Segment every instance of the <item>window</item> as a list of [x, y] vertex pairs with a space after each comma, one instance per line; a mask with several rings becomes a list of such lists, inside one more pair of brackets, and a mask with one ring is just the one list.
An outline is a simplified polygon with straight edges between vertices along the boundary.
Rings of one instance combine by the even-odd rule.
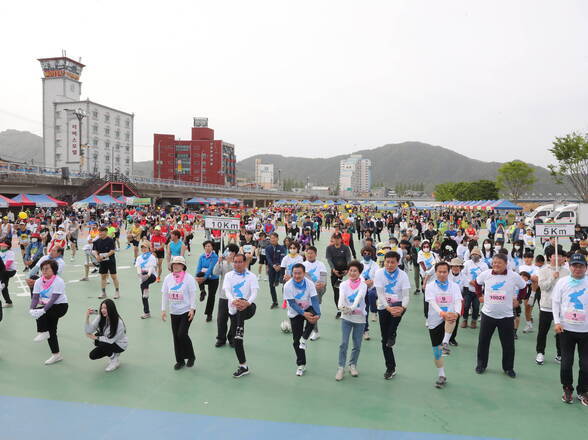
[[55, 127], [55, 131], [56, 133], [60, 133], [61, 131], [61, 127], [60, 125], [56, 125]]
[[120, 150], [120, 145], [121, 144], [117, 143], [115, 145], [115, 150], [118, 151]]
[[61, 154], [57, 153], [56, 155], [55, 153], [55, 157], [56, 161], [60, 161], [61, 159]]
[[92, 132], [93, 134], [97, 134], [98, 132], [98, 125], [94, 124], [92, 127]]
[[93, 159], [96, 160], [98, 159], [98, 154], [97, 153], [93, 153]]
[[130, 128], [130, 119], [126, 119], [125, 122], [125, 126], [126, 128]]
[[118, 165], [120, 162], [120, 157], [116, 156], [115, 159], [115, 161]]
[[93, 138], [93, 146], [97, 146], [99, 145], [99, 141], [98, 138]]
[[109, 123], [110, 121], [110, 117], [109, 113], [106, 113], [104, 116], [104, 121], [105, 123]]
[[128, 141], [130, 140], [130, 134], [131, 133], [127, 132], [125, 134], [125, 140]]
[[130, 148], [127, 144], [125, 147], [126, 152], [128, 153], [130, 149]]
[[110, 136], [110, 130], [109, 128], [105, 128], [104, 132], [105, 136]]
[[109, 142], [105, 142], [105, 147], [106, 149], [110, 149], [110, 144]]
[[110, 155], [107, 154], [105, 157], [106, 162], [107, 161], [110, 161]]
[[55, 144], [56, 147], [61, 147], [62, 145], [61, 146], [61, 141], [60, 139], [56, 139]]
[[120, 118], [118, 115], [115, 119], [115, 124], [116, 126], [120, 126]]
[[125, 164], [128, 165], [130, 161], [127, 157], [125, 160]]
[[92, 118], [94, 119], [98, 119], [98, 111], [94, 110], [92, 112]]
[[120, 132], [121, 131], [117, 130], [115, 132], [115, 138], [118, 139], [120, 138]]

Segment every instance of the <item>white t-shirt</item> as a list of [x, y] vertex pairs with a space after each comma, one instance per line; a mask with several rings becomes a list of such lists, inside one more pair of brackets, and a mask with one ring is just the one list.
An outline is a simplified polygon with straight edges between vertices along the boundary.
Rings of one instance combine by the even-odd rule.
[[450, 268], [448, 279], [458, 285], [460, 292], [466, 284], [465, 277], [463, 273], [463, 270], [461, 271], [456, 275], [454, 275]]
[[[531, 265], [521, 264], [518, 268], [518, 273], [525, 272], [530, 273], [528, 274], [532, 276], [534, 275], [538, 275], [539, 268], [535, 265]], [[530, 280], [526, 282], [528, 283], [527, 284], [531, 285], [531, 280]]]
[[233, 315], [237, 313], [237, 309], [233, 306], [232, 302], [237, 299], [243, 299], [251, 303], [255, 301], [259, 287], [257, 276], [251, 272], [247, 270], [242, 274], [238, 273], [234, 270], [225, 275], [223, 282], [223, 290], [224, 290], [228, 300], [229, 313]]
[[303, 258], [302, 256], [298, 254], [294, 257], [292, 257], [288, 254], [289, 255], [284, 256], [281, 262], [281, 267], [285, 268], [285, 274], [289, 276], [291, 276], [292, 272], [292, 268], [295, 264], [299, 263], [303, 263]]
[[306, 277], [312, 281], [315, 284], [320, 281], [321, 273], [328, 274], [325, 265], [321, 261], [317, 260], [310, 262], [308, 260], [301, 263], [304, 265], [306, 273]]
[[469, 260], [464, 263], [464, 267], [462, 271], [464, 275], [464, 285], [468, 288], [470, 292], [475, 292], [475, 288], [469, 284], [471, 281], [476, 279], [478, 275], [485, 271], [489, 269], [488, 265], [481, 260], [475, 264], [473, 260]]
[[377, 269], [374, 279], [374, 285], [377, 289], [378, 301], [378, 309], [382, 310], [395, 303], [402, 302], [402, 306], [406, 308], [408, 305], [410, 298], [409, 292], [410, 288], [410, 282], [407, 274], [403, 271], [398, 269], [392, 274], [386, 272], [385, 268]]
[[349, 279], [344, 281], [340, 284], [340, 294], [338, 304], [338, 308], [347, 307], [353, 310], [350, 314], [342, 313], [340, 318], [355, 323], [365, 323], [366, 309], [365, 298], [367, 291], [367, 285], [361, 276], [359, 285], [354, 290], [351, 286], [351, 282]]
[[59, 298], [53, 304], [58, 304], [67, 303], [67, 297], [65, 293], [65, 284], [62, 278], [57, 275], [52, 284], [47, 289], [43, 289], [42, 281], [42, 277], [36, 280], [33, 289], [33, 294], [39, 294], [39, 303], [43, 305], [47, 304], [51, 298], [52, 294], [58, 294]]
[[520, 290], [526, 287], [526, 282], [515, 272], [508, 270], [506, 275], [493, 274], [491, 270], [486, 270], [477, 276], [476, 281], [479, 285], [484, 285], [484, 303], [482, 311], [485, 315], [496, 319], [500, 319], [514, 316], [513, 311], [513, 301]]
[[5, 265], [6, 270], [8, 271], [17, 270], [17, 263], [14, 251], [12, 249], [8, 249], [8, 250], [4, 252], [0, 252], [0, 257], [3, 261]]
[[561, 324], [566, 331], [584, 333], [588, 333], [588, 279], [586, 276], [580, 281], [574, 279], [570, 276], [566, 276], [558, 281], [552, 293], [552, 303], [553, 315], [555, 324]]
[[434, 329], [443, 321], [437, 309], [438, 307], [441, 311], [461, 314], [462, 300], [461, 290], [457, 284], [449, 280], [448, 283], [447, 290], [443, 290], [437, 283], [437, 279], [436, 281], [428, 284], [425, 289], [425, 301], [430, 304], [428, 310], [427, 325], [429, 329]]
[[420, 270], [421, 274], [423, 277], [427, 274], [425, 273], [438, 262], [438, 257], [436, 253], [430, 251], [428, 256], [420, 249], [417, 256], [417, 262], [420, 267], [420, 263], [423, 262], [425, 266], [425, 270], [424, 271], [421, 266]]
[[172, 273], [170, 273], [164, 279], [162, 287], [162, 311], [166, 311], [169, 305], [170, 314], [181, 315], [188, 312], [191, 309], [196, 309], [196, 291], [197, 289], [196, 282], [193, 276], [186, 272], [182, 282], [177, 284]]
[[456, 252], [458, 257], [465, 261], [465, 260], [464, 256], [468, 249], [468, 247], [463, 245], [464, 244], [459, 244]]
[[361, 276], [364, 280], [374, 280], [376, 272], [380, 269], [379, 268], [378, 264], [372, 260], [368, 262], [364, 260], [360, 263], [362, 263], [364, 267]]
[[135, 263], [135, 267], [140, 268], [142, 272], [149, 272], [157, 277], [157, 261], [156, 257], [151, 253], [147, 259], [143, 259], [143, 255], [138, 256]]
[[[304, 311], [311, 305], [311, 297], [317, 296], [317, 292], [314, 283], [305, 278], [304, 283], [305, 289], [299, 289], [295, 286], [293, 278], [284, 284], [283, 294], [284, 300], [294, 299], [298, 306]], [[289, 318], [293, 318], [299, 315], [287, 302], [287, 314]]]

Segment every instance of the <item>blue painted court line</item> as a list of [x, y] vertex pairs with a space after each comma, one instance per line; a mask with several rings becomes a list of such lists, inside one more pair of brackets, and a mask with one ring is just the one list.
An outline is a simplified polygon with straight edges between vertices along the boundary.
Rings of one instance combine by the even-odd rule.
[[31, 439], [56, 440], [78, 439], [91, 440], [112, 440], [125, 439], [158, 440], [168, 438], [202, 438], [207, 440], [228, 439], [257, 439], [304, 440], [308, 439], [367, 440], [498, 440], [485, 437], [460, 436], [453, 434], [436, 434], [378, 430], [277, 422], [138, 409], [18, 397], [0, 396], [0, 440], [27, 440]]

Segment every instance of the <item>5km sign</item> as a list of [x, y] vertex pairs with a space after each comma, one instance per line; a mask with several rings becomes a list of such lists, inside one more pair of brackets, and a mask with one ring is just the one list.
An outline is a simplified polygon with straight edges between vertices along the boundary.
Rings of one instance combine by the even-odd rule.
[[209, 216], [204, 218], [205, 224], [205, 228], [210, 229], [225, 230], [238, 231], [240, 228], [240, 218], [222, 217], [213, 217]]
[[566, 237], [573, 237], [575, 234], [575, 225], [573, 224], [542, 223], [544, 224], [536, 224], [536, 237], [555, 237], [559, 238]]

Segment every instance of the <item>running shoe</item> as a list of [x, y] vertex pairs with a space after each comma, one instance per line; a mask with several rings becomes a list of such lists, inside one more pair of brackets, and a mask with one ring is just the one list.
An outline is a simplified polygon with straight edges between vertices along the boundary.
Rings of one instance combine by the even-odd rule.
[[233, 377], [236, 378], [238, 378], [249, 374], [250, 370], [247, 368], [249, 367], [239, 366], [237, 370], [233, 373]]

